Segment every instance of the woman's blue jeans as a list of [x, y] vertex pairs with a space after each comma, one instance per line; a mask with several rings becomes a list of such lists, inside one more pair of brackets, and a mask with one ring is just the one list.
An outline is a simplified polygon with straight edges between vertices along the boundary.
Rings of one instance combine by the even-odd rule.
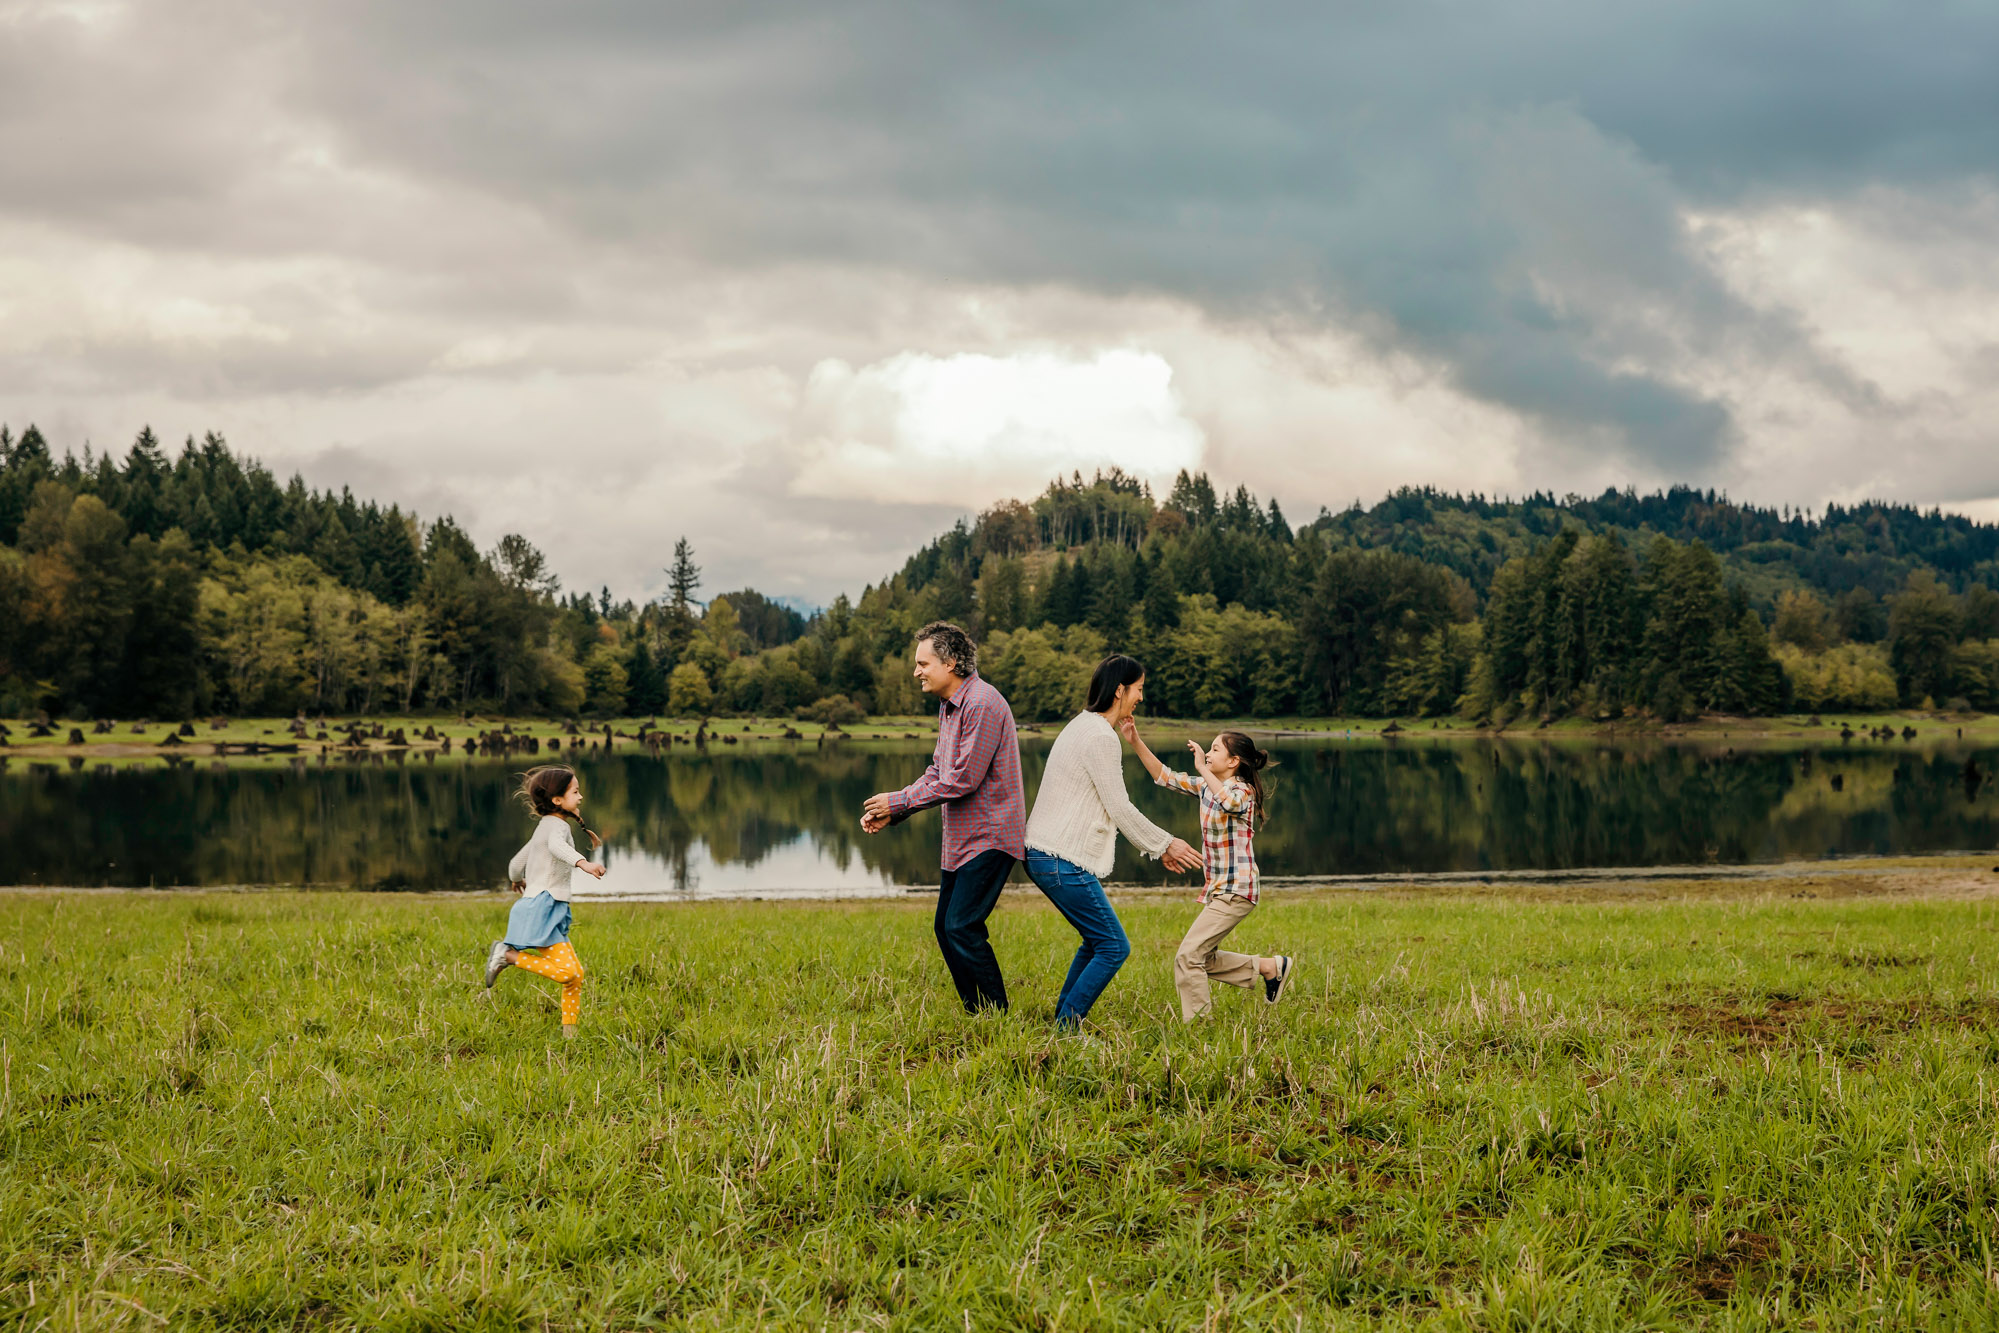
[[1029, 877], [1082, 937], [1057, 1001], [1056, 1022], [1073, 1026], [1084, 1018], [1130, 954], [1128, 938], [1097, 877], [1066, 859], [1030, 847], [1024, 863]]

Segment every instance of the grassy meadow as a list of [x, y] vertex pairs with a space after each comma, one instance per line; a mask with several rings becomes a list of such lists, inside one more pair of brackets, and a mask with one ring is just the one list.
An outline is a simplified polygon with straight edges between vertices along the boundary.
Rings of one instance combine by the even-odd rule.
[[1052, 1035], [1049, 1010], [1074, 935], [1033, 894], [1009, 894], [992, 924], [1016, 1003], [1008, 1016], [959, 1013], [930, 938], [929, 904], [581, 906], [574, 938], [590, 974], [580, 1040], [559, 1040], [553, 986], [517, 971], [487, 995], [474, 975], [506, 902], [384, 894], [0, 895], [5, 1157], [0, 1194], [0, 1318], [17, 1328], [699, 1329], [1934, 1328], [1999, 1325], [1999, 901], [1758, 897], [1580, 901], [1498, 896], [1274, 895], [1240, 931], [1241, 945], [1299, 954], [1301, 978], [1283, 1006], [1225, 991], [1215, 1022], [1183, 1029], [1173, 1014], [1168, 960], [1191, 903], [1149, 896], [1121, 901], [1135, 951], [1082, 1039]]

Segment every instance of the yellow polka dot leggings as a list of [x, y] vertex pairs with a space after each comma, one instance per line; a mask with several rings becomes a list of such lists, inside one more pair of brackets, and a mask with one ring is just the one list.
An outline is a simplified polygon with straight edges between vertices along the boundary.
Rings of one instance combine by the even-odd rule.
[[571, 943], [563, 941], [539, 951], [518, 950], [515, 965], [560, 983], [562, 987], [561, 1006], [562, 1023], [572, 1026], [578, 1024], [584, 972]]

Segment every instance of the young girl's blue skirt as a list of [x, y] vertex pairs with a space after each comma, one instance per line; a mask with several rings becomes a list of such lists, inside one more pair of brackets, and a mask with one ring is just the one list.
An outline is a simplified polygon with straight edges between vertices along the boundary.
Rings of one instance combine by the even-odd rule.
[[570, 903], [556, 900], [547, 891], [521, 898], [510, 910], [505, 942], [514, 949], [545, 948], [568, 940], [571, 917]]

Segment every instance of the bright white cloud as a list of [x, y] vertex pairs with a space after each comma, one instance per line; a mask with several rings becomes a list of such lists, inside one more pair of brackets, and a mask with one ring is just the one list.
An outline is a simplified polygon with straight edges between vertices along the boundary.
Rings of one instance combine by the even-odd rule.
[[1116, 467], [1148, 479], [1170, 478], [1180, 469], [1199, 465], [1204, 439], [1177, 399], [1171, 364], [1155, 353], [1114, 348], [1085, 358], [1029, 350], [1007, 355], [903, 353], [857, 370], [835, 359], [815, 365], [806, 380], [794, 444], [793, 494], [831, 499], [866, 498], [967, 505], [1002, 495], [1036, 492], [1051, 476]]

